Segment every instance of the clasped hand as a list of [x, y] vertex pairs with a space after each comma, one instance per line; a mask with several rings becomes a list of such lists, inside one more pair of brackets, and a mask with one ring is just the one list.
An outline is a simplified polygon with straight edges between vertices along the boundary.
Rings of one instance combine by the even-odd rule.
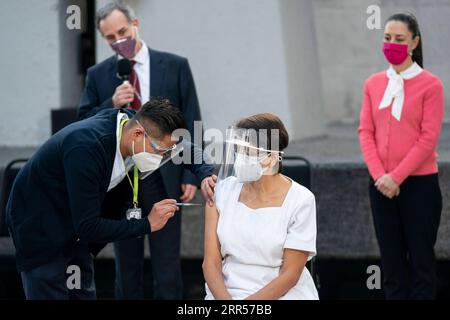
[[400, 194], [400, 188], [397, 184], [392, 178], [389, 174], [384, 174], [384, 175], [377, 179], [376, 183], [375, 181], [375, 186], [382, 194], [390, 199], [394, 198]]

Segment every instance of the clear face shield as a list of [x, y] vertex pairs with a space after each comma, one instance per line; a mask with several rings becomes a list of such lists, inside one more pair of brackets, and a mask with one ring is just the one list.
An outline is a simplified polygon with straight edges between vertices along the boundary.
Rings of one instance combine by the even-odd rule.
[[219, 171], [215, 192], [216, 201], [221, 201], [221, 199], [226, 199], [238, 188], [242, 190], [240, 200], [245, 203], [253, 201], [260, 190], [261, 186], [260, 182], [263, 177], [267, 175], [274, 175], [278, 173], [279, 167], [283, 152], [279, 151], [279, 130], [261, 130], [233, 128], [228, 128], [223, 150], [222, 164]]

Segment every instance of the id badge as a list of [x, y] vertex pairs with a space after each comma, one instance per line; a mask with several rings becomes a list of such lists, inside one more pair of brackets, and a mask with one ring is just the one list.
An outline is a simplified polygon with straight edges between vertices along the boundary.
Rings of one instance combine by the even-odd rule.
[[133, 219], [141, 219], [142, 215], [142, 211], [141, 208], [131, 208], [126, 211], [126, 217], [128, 220]]

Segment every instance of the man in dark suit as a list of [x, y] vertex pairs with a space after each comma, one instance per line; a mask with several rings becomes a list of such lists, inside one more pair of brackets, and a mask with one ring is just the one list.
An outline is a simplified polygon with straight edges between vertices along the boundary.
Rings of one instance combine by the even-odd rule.
[[[151, 49], [139, 38], [138, 31], [139, 22], [129, 6], [118, 3], [109, 3], [97, 12], [97, 26], [103, 37], [117, 54], [96, 65], [88, 70], [85, 89], [81, 99], [79, 114], [81, 119], [94, 115], [100, 110], [107, 108], [120, 108], [125, 107], [137, 109], [152, 96], [167, 98], [182, 111], [190, 134], [194, 138], [194, 121], [200, 121], [201, 117], [194, 82], [187, 59], [176, 55]], [[154, 285], [153, 297], [157, 299], [182, 299], [182, 282], [180, 261], [181, 215], [170, 220], [165, 228], [149, 237]], [[189, 202], [194, 197], [198, 182], [190, 172], [172, 164], [168, 164], [155, 173], [140, 186], [143, 206], [148, 209], [156, 202], [167, 197]], [[116, 297], [122, 299], [140, 299], [144, 297], [143, 288], [143, 275], [144, 247], [143, 238], [115, 242], [116, 268]], [[117, 61], [122, 58], [129, 58], [133, 64], [130, 81], [124, 84], [117, 74]]]
[[[17, 266], [21, 274], [26, 299], [96, 298], [92, 258], [89, 249], [102, 243], [139, 237], [162, 229], [168, 220], [174, 216], [178, 208], [174, 199], [165, 199], [155, 204], [151, 210], [142, 212], [142, 219], [128, 219], [110, 216], [112, 212], [102, 212], [102, 204], [108, 191], [114, 189], [127, 174], [129, 168], [134, 164], [141, 171], [159, 166], [159, 162], [149, 159], [161, 159], [172, 147], [171, 133], [176, 129], [184, 127], [184, 120], [180, 111], [165, 100], [155, 99], [144, 105], [137, 113], [115, 109], [104, 110], [95, 116], [68, 126], [50, 138], [34, 155], [21, 170], [14, 182], [6, 209], [6, 221], [16, 249]], [[203, 163], [199, 164], [184, 164], [203, 182], [202, 186], [210, 185], [213, 167]], [[79, 287], [70, 288], [66, 282], [69, 265], [79, 268]], [[134, 179], [129, 181], [128, 192], [118, 195], [126, 201], [130, 194], [139, 193], [135, 186], [139, 171], [134, 170]], [[203, 152], [197, 148], [185, 148], [184, 152]], [[140, 204], [128, 208], [136, 211]], [[210, 191], [205, 188], [202, 193]]]

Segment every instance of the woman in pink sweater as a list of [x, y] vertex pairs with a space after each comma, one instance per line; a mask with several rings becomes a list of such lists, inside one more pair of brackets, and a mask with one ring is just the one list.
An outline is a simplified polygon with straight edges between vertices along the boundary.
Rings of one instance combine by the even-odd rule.
[[436, 277], [434, 248], [442, 207], [442, 198], [439, 185], [436, 149], [440, 133], [444, 107], [443, 86], [439, 78], [423, 69], [421, 38], [418, 24], [414, 15], [401, 13], [391, 16], [385, 25], [383, 51], [390, 65], [389, 69], [370, 76], [365, 83], [360, 119], [359, 136], [363, 157], [368, 167], [371, 178], [369, 193], [376, 234], [380, 250], [384, 281], [384, 289], [387, 299], [434, 299], [436, 294]]

